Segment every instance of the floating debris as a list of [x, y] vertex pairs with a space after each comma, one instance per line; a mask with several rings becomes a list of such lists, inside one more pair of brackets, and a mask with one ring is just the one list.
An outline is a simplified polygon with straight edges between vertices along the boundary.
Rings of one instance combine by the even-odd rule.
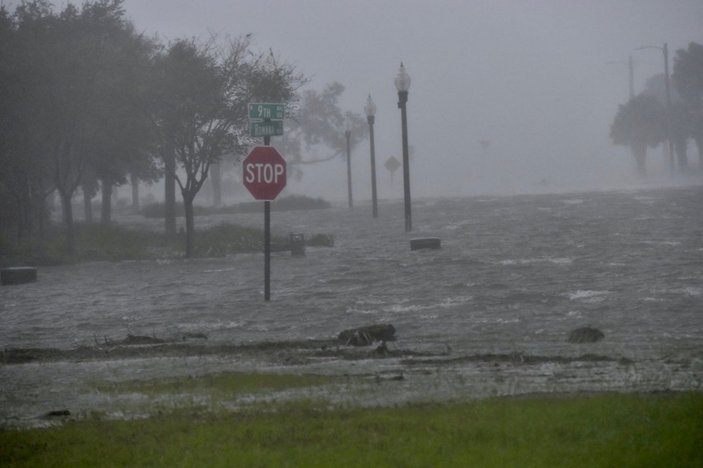
[[395, 341], [395, 327], [390, 324], [377, 324], [342, 331], [338, 336], [338, 340], [346, 345], [359, 346], [367, 346], [376, 342]]
[[206, 340], [208, 339], [208, 335], [204, 333], [200, 332], [186, 332], [182, 334], [182, 340], [184, 341], [192, 339], [199, 339]]
[[582, 327], [574, 330], [570, 333], [567, 341], [571, 343], [591, 343], [596, 342], [604, 338], [605, 335], [599, 330], [594, 328], [588, 327]]
[[37, 268], [33, 267], [12, 267], [8, 268], [2, 268], [0, 271], [0, 284], [5, 285], [15, 285], [34, 282], [37, 282]]
[[117, 344], [126, 345], [142, 345], [157, 344], [161, 344], [165, 343], [165, 340], [150, 336], [144, 336], [128, 334], [126, 338]]
[[70, 411], [67, 409], [62, 409], [60, 410], [53, 410], [48, 412], [43, 415], [43, 418], [51, 418], [62, 417], [66, 417], [71, 415]]

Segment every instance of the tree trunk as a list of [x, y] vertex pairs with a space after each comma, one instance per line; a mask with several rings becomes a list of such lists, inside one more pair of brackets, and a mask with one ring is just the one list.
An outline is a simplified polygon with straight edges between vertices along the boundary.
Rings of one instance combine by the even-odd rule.
[[186, 241], [185, 258], [192, 258], [194, 251], [194, 238], [195, 234], [194, 223], [194, 216], [193, 203], [194, 197], [184, 194], [183, 195], [183, 199], [185, 214], [186, 236]]
[[30, 188], [25, 178], [23, 185], [21, 184], [18, 191], [12, 191], [12, 200], [9, 206], [14, 213], [10, 216], [13, 217], [16, 223], [16, 234], [19, 241], [23, 240], [31, 235], [30, 216], [31, 216], [30, 195]]
[[35, 203], [36, 220], [37, 230], [37, 239], [41, 242], [45, 239], [47, 221], [49, 220], [49, 213], [53, 207], [53, 192], [47, 193], [40, 191], [36, 196]]
[[111, 210], [112, 200], [113, 186], [112, 182], [110, 178], [105, 177], [101, 179], [101, 191], [102, 195], [101, 212], [101, 224], [105, 225], [110, 224], [111, 220]]
[[699, 135], [694, 137], [698, 151], [699, 161], [699, 169], [703, 171], [703, 135]]
[[61, 192], [60, 195], [62, 206], [62, 212], [66, 238], [66, 250], [69, 255], [74, 255], [76, 251], [75, 243], [74, 230], [72, 207], [71, 203], [72, 199], [71, 193]]
[[139, 179], [135, 174], [131, 173], [130, 176], [130, 181], [132, 192], [132, 211], [136, 213], [139, 212], [140, 207], [139, 198]]
[[84, 218], [86, 223], [93, 223], [93, 214], [92, 205], [93, 191], [84, 184], [81, 189], [82, 189], [83, 198], [84, 206]]
[[172, 149], [169, 148], [164, 150], [162, 157], [164, 158], [165, 172], [164, 176], [165, 180], [164, 208], [165, 210], [165, 232], [167, 236], [175, 236], [176, 232], [176, 219], [175, 202], [176, 198], [175, 193], [175, 155]]
[[677, 139], [674, 143], [674, 147], [678, 162], [678, 167], [680, 172], [684, 172], [688, 171], [687, 145], [688, 143], [687, 139]]
[[631, 143], [631, 150], [636, 162], [638, 172], [640, 176], [646, 176], [647, 173], [646, 168], [646, 156], [647, 148], [646, 144], [638, 143]]
[[218, 209], [222, 204], [221, 181], [221, 168], [219, 163], [215, 163], [210, 166], [210, 179], [212, 184], [213, 194], [213, 206]]

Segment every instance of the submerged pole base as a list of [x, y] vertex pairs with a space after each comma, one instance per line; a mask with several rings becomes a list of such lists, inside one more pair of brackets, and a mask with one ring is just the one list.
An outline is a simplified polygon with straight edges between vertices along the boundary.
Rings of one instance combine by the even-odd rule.
[[12, 267], [8, 268], [3, 268], [0, 272], [0, 281], [2, 285], [12, 285], [28, 283], [37, 281], [37, 269], [34, 267]]
[[411, 250], [428, 249], [441, 249], [441, 242], [440, 238], [436, 237], [428, 237], [426, 238], [415, 238], [410, 240], [410, 246]]

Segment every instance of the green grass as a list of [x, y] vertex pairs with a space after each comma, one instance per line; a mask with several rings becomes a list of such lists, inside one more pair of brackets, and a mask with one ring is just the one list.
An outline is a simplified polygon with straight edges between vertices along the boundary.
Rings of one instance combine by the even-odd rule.
[[[71, 256], [66, 253], [66, 233], [62, 226], [53, 225], [48, 228], [45, 236], [45, 240], [41, 242], [36, 240], [25, 242], [9, 241], [0, 246], [0, 262], [8, 264], [40, 265], [61, 264], [90, 260], [103, 260], [112, 261], [144, 258], [150, 256], [149, 249], [155, 246], [162, 247], [169, 242], [163, 235], [143, 230], [133, 230], [115, 225], [110, 225], [74, 223], [74, 235], [76, 246], [76, 254]], [[175, 247], [176, 242], [170, 241]]]
[[[162, 234], [145, 230], [131, 229], [116, 225], [108, 225], [76, 223], [74, 227], [76, 247], [76, 254], [72, 256], [67, 255], [65, 233], [62, 227], [54, 225], [47, 231], [46, 242], [14, 242], [6, 235], [0, 234], [0, 266], [22, 265], [39, 265], [62, 264], [84, 261], [115, 261], [184, 256], [185, 236], [181, 234], [174, 238]], [[224, 223], [205, 229], [196, 229], [195, 238], [195, 257], [221, 257], [227, 255], [248, 252], [262, 252], [264, 239], [262, 230]], [[288, 237], [274, 234], [271, 239], [271, 247], [274, 252], [289, 249]], [[333, 245], [332, 236], [324, 236], [330, 239], [328, 246]]]
[[[308, 210], [327, 209], [331, 207], [330, 203], [320, 198], [313, 198], [303, 195], [291, 195], [278, 198], [271, 203], [271, 209], [274, 211], [285, 211]], [[209, 207], [198, 205], [194, 206], [195, 216], [218, 214], [257, 213], [263, 211], [263, 204], [259, 201], [252, 201], [218, 207]], [[147, 204], [140, 209], [140, 214], [147, 218], [163, 218], [165, 213], [164, 202]], [[175, 205], [176, 216], [181, 217], [185, 217], [185, 212], [183, 202], [177, 201]]]
[[186, 410], [144, 420], [122, 421], [89, 420], [69, 423], [59, 428], [0, 432], [0, 466], [17, 466], [346, 466], [423, 466], [551, 467], [562, 466], [637, 466], [668, 467], [703, 466], [703, 395], [697, 393], [632, 395], [606, 394], [584, 396], [540, 396], [518, 399], [495, 399], [469, 403], [417, 405], [395, 408], [367, 409], [329, 409], [321, 404], [296, 403], [230, 413], [206, 414]]
[[[76, 227], [76, 242], [80, 259], [94, 260], [92, 259], [109, 260], [136, 259], [145, 256], [149, 247], [163, 242], [163, 236], [152, 232], [140, 230], [131, 230], [115, 225], [87, 224], [78, 223]], [[54, 250], [58, 251], [64, 247], [64, 240], [60, 239]]]

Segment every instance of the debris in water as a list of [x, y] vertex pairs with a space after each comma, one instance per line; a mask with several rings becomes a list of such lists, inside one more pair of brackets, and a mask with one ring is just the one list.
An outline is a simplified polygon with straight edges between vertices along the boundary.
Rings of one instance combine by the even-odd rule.
[[64, 409], [60, 410], [53, 410], [48, 412], [43, 415], [44, 418], [62, 417], [66, 417], [71, 415], [70, 411], [67, 409]]
[[200, 332], [186, 332], [182, 334], [182, 340], [185, 341], [191, 339], [201, 339], [206, 340], [208, 339], [208, 335], [204, 333]]
[[338, 340], [342, 342], [346, 345], [359, 346], [367, 346], [373, 344], [374, 342], [395, 341], [395, 327], [391, 324], [376, 324], [342, 331], [338, 336]]
[[164, 340], [154, 337], [148, 336], [144, 336], [128, 334], [126, 338], [118, 343], [124, 345], [136, 345], [157, 344], [161, 344], [165, 342]]
[[599, 330], [594, 328], [588, 327], [582, 327], [572, 331], [569, 336], [567, 341], [571, 343], [591, 343], [596, 342], [604, 338], [605, 335]]

